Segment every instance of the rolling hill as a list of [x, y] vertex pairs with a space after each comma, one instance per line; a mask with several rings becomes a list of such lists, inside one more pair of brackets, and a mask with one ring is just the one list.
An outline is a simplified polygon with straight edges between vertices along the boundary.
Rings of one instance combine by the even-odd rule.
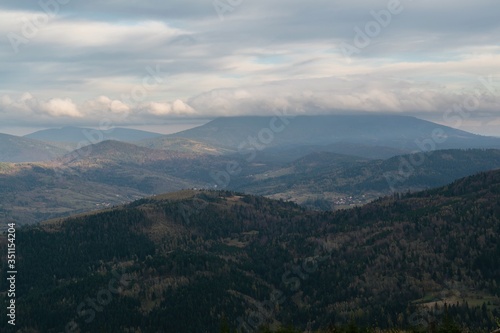
[[[41, 331], [61, 331], [69, 324], [86, 332], [126, 332], [141, 327], [141, 332], [217, 332], [224, 317], [231, 327], [250, 332], [265, 324], [292, 324], [302, 329], [338, 325], [353, 320], [365, 327], [428, 329], [450, 319], [472, 331], [485, 331], [494, 327], [494, 317], [500, 315], [500, 288], [498, 281], [500, 262], [500, 170], [461, 179], [441, 188], [411, 194], [390, 196], [359, 208], [334, 212], [311, 212], [291, 203], [224, 191], [186, 191], [153, 197], [97, 213], [50, 221], [35, 227], [22, 228], [17, 231], [16, 245], [18, 256], [17, 305], [19, 310], [17, 329]], [[6, 252], [6, 239], [1, 239], [0, 248]], [[1, 321], [2, 331], [8, 332], [6, 321]], [[5, 307], [1, 307], [0, 314], [5, 317]], [[1, 292], [8, 287], [2, 281]]]
[[461, 177], [500, 167], [500, 154], [498, 150], [457, 150], [435, 151], [406, 178], [399, 174], [402, 160], [410, 160], [409, 156], [396, 157], [385, 160], [372, 160], [359, 157], [325, 152], [317, 152], [290, 162], [283, 161], [280, 154], [275, 158], [263, 156], [249, 163], [241, 153], [220, 155], [193, 153], [191, 148], [186, 152], [175, 150], [152, 149], [118, 141], [105, 141], [98, 144], [87, 146], [49, 162], [16, 164], [8, 163], [0, 164], [0, 220], [14, 219], [24, 225], [59, 216], [94, 210], [132, 201], [141, 197], [189, 188], [226, 189], [267, 196], [273, 198], [290, 200], [311, 208], [327, 210], [349, 207], [366, 203], [395, 190], [405, 192], [440, 186]]
[[16, 219], [20, 224], [28, 224], [58, 216], [68, 215], [74, 213], [94, 210], [123, 203], [154, 194], [176, 191], [187, 188], [211, 186], [210, 170], [223, 170], [231, 160], [225, 157], [176, 151], [156, 150], [116, 141], [105, 141], [95, 145], [91, 145], [72, 152], [52, 161], [43, 163], [26, 163], [22, 164], [4, 163], [0, 164], [0, 220]]
[[0, 133], [0, 162], [10, 162], [14, 163], [25, 162], [30, 162], [47, 161], [61, 156], [69, 152], [60, 147], [44, 142], [27, 138]]
[[136, 145], [153, 149], [169, 150], [172, 151], [189, 152], [201, 154], [220, 155], [227, 153], [235, 152], [234, 150], [230, 150], [204, 143], [201, 141], [197, 141], [183, 138], [179, 138], [166, 136], [161, 136], [150, 139], [142, 140], [135, 143]]

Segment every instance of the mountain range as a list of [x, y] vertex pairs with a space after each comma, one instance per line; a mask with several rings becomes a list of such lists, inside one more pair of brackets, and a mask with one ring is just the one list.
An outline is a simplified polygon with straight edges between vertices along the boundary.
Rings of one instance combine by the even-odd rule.
[[[23, 224], [38, 222], [46, 219], [114, 206], [146, 196], [189, 188], [227, 189], [292, 201], [314, 209], [330, 210], [360, 205], [394, 192], [414, 191], [443, 185], [458, 178], [500, 167], [500, 151], [495, 149], [483, 150], [443, 150], [424, 155], [426, 161], [412, 170], [407, 170], [405, 162], [417, 159], [410, 155], [404, 155], [382, 160], [375, 160], [326, 152], [313, 153], [290, 162], [279, 159], [249, 163], [240, 153], [220, 154], [152, 149], [118, 141], [106, 141], [82, 148], [55, 160], [43, 163], [0, 163], [0, 218], [4, 220], [14, 219]], [[233, 169], [240, 172], [228, 174]]]
[[[279, 326], [292, 325], [299, 331], [359, 332], [357, 325], [369, 331], [405, 329], [414, 332], [434, 332], [485, 331], [493, 329], [500, 314], [500, 204], [500, 139], [476, 135], [411, 117], [395, 116], [289, 116], [217, 118], [205, 125], [168, 136], [119, 128], [110, 133], [78, 127], [42, 131], [25, 138], [0, 134], [0, 232], [16, 223], [16, 276], [17, 332], [235, 332], [266, 332]], [[7, 260], [1, 256], [0, 302], [7, 300]], [[0, 237], [0, 251], [8, 252], [8, 238]], [[0, 321], [0, 332], [11, 332], [5, 321]], [[0, 316], [6, 317], [6, 306], [0, 308]], [[280, 332], [297, 332], [290, 328]]]
[[[292, 203], [226, 191], [185, 191], [147, 198], [125, 205], [99, 212], [45, 222], [35, 227], [20, 228], [17, 232], [16, 246], [19, 258], [17, 299], [19, 311], [17, 329], [42, 332], [61, 331], [70, 325], [86, 332], [127, 332], [141, 328], [141, 332], [218, 332], [222, 322], [239, 331], [254, 331], [261, 325], [294, 325], [302, 330], [331, 327], [355, 320], [361, 327], [410, 328], [427, 332], [444, 320], [475, 331], [493, 329], [495, 316], [500, 316], [500, 286], [498, 282], [500, 262], [500, 204], [500, 171], [491, 171], [458, 180], [443, 187], [416, 193], [390, 195], [361, 207], [333, 212], [311, 212]], [[6, 240], [2, 238], [0, 248], [6, 252]], [[1, 321], [2, 331], [8, 332], [6, 321]], [[5, 291], [5, 272], [0, 282]], [[5, 317], [5, 307], [1, 307], [0, 314]]]
[[116, 140], [126, 142], [133, 142], [155, 138], [162, 136], [159, 134], [131, 129], [119, 128], [114, 128], [107, 131], [76, 127], [64, 127], [64, 128], [41, 130], [22, 137], [0, 133], [0, 162], [9, 162], [13, 163], [30, 162], [42, 162], [52, 160], [63, 156], [79, 148], [108, 140]]
[[0, 133], [0, 162], [13, 162], [11, 163], [34, 161], [47, 161], [63, 155], [68, 152], [62, 148], [48, 143], [36, 140]]
[[[242, 151], [253, 149], [259, 150], [272, 147], [320, 146], [349, 144], [375, 148], [391, 148], [399, 151], [412, 152], [418, 150], [425, 150], [463, 148], [500, 148], [500, 142], [499, 138], [481, 136], [413, 117], [389, 115], [347, 115], [315, 116], [294, 116], [278, 115], [274, 117], [233, 117], [219, 118], [201, 126], [170, 135], [172, 137], [181, 137], [205, 142]], [[356, 156], [356, 148], [351, 153]]]
[[[354, 204], [365, 203], [378, 197], [394, 192], [416, 191], [441, 186], [465, 176], [476, 173], [500, 168], [500, 150], [492, 149], [471, 149], [465, 150], [451, 149], [397, 156], [386, 159], [372, 160], [326, 152], [313, 153], [281, 166], [266, 170], [262, 173], [250, 175], [241, 178], [232, 183], [230, 188], [242, 192], [268, 196], [279, 199], [291, 200], [314, 207], [334, 208], [337, 201], [337, 206], [345, 208]], [[411, 161], [419, 161], [413, 165]]]
[[71, 143], [76, 144], [82, 142], [89, 144], [109, 140], [132, 142], [154, 138], [162, 136], [161, 134], [140, 130], [116, 127], [111, 127], [108, 129], [98, 129], [75, 127], [68, 126], [70, 127], [57, 128], [42, 130], [26, 135], [23, 137], [43, 141], [54, 142]]
[[34, 162], [47, 161], [88, 145], [110, 140], [132, 143], [149, 148], [163, 149], [214, 155], [238, 153], [249, 159], [259, 159], [291, 161], [317, 151], [323, 151], [375, 159], [382, 159], [418, 151], [429, 151], [447, 149], [486, 148], [500, 148], [500, 138], [481, 136], [438, 124], [407, 116], [380, 115], [295, 116], [278, 115], [274, 117], [233, 117], [219, 118], [199, 127], [168, 135], [123, 128], [111, 128], [107, 130], [73, 127], [42, 130], [23, 137], [0, 135], [0, 162]]

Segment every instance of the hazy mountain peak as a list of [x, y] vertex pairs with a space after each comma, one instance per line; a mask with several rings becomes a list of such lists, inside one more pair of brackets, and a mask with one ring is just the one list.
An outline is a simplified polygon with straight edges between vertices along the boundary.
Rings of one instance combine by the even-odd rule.
[[49, 143], [44, 142], [37, 140], [0, 133], [0, 162], [30, 162], [47, 161], [63, 155], [66, 151]]
[[[434, 139], [433, 145], [423, 147], [424, 149], [469, 148], [478, 148], [485, 147], [496, 148], [500, 147], [500, 140], [497, 138], [480, 136], [460, 130], [409, 116], [387, 115], [329, 115], [288, 117], [276, 116], [265, 117], [255, 116], [233, 117], [218, 118], [202, 126], [170, 135], [170, 137], [180, 137], [207, 142], [211, 144], [236, 149], [258, 149], [283, 146], [290, 147], [313, 145], [352, 144], [369, 147], [378, 146], [385, 149], [390, 148], [408, 152], [422, 149], [423, 142]], [[435, 139], [436, 132], [443, 136]]]

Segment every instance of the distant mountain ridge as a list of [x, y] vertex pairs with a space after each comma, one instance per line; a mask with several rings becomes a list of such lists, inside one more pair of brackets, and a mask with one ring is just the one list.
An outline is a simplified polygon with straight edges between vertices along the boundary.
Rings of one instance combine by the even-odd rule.
[[[444, 149], [485, 148], [500, 148], [500, 138], [482, 136], [412, 117], [395, 115], [327, 115], [323, 116], [267, 117], [252, 116], [219, 118], [199, 127], [168, 135], [170, 137], [179, 137], [206, 142], [211, 144], [234, 149], [255, 149], [260, 150], [273, 147], [291, 147], [313, 145], [352, 144], [368, 147], [381, 147], [397, 149], [401, 151], [410, 152], [424, 148]], [[433, 145], [424, 145], [437, 134], [445, 134], [445, 138], [436, 139]]]
[[56, 128], [41, 130], [24, 136], [24, 137], [43, 141], [52, 142], [82, 143], [93, 144], [103, 141], [110, 140], [129, 142], [134, 142], [147, 139], [150, 139], [162, 136], [161, 134], [140, 130], [116, 127], [108, 130], [103, 130], [88, 128], [67, 126], [69, 127]]
[[[48, 154], [41, 154], [39, 150], [30, 155], [27, 149], [21, 157], [9, 159], [5, 153], [4, 162], [43, 161], [56, 157], [80, 147], [110, 140], [133, 143], [147, 148], [215, 155], [229, 154], [237, 152], [245, 154], [250, 151], [260, 152], [257, 157], [265, 160], [281, 158], [291, 161], [316, 151], [326, 151], [375, 159], [386, 158], [421, 150], [461, 149], [470, 148], [500, 148], [500, 138], [481, 136], [412, 117], [395, 115], [324, 115], [326, 116], [267, 117], [251, 116], [218, 118], [204, 125], [177, 133], [167, 135], [125, 128], [113, 128], [107, 131], [78, 127], [68, 127], [48, 129], [29, 134], [22, 138], [42, 141], [55, 152]], [[443, 136], [436, 138], [436, 132]]]
[[232, 152], [225, 149], [200, 141], [182, 138], [165, 136], [159, 136], [161, 137], [156, 137], [135, 142], [136, 145], [153, 149], [169, 150], [173, 151], [186, 152], [214, 155], [220, 155], [225, 153]]
[[64, 155], [67, 151], [55, 145], [37, 140], [0, 133], [0, 162], [11, 162], [15, 163], [26, 162], [47, 161]]

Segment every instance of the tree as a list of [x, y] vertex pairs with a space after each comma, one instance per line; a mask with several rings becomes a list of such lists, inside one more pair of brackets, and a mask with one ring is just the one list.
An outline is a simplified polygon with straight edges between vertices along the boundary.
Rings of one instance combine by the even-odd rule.
[[462, 331], [461, 330], [451, 317], [448, 310], [448, 307], [445, 307], [445, 316], [444, 316], [442, 324], [440, 325], [438, 329], [438, 333], [459, 333]]
[[231, 333], [230, 327], [226, 317], [224, 315], [221, 321], [221, 324], [220, 333]]

